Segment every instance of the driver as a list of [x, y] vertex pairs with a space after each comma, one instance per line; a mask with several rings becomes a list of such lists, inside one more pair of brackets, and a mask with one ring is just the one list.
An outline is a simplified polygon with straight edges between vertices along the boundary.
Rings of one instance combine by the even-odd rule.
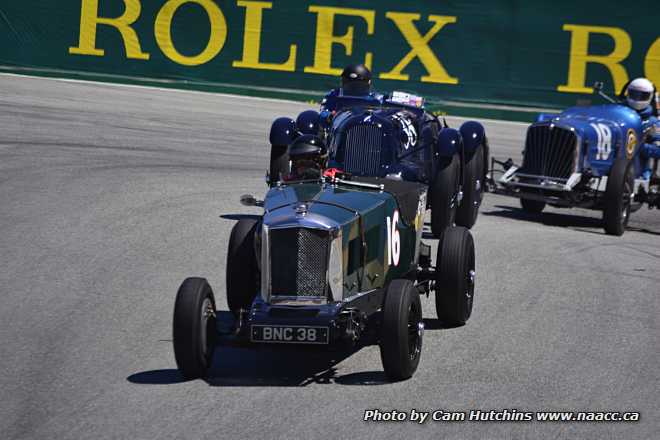
[[[424, 101], [422, 97], [413, 95], [405, 92], [394, 91], [388, 94], [383, 94], [373, 91], [372, 86], [372, 75], [368, 67], [363, 64], [354, 64], [346, 67], [341, 74], [341, 83], [339, 88], [331, 90], [324, 98], [321, 103], [321, 121], [328, 122], [333, 118], [339, 107], [339, 101], [343, 98], [352, 98], [364, 102], [365, 105], [371, 105], [378, 106], [388, 102], [421, 108], [423, 107]], [[354, 102], [351, 104], [358, 104]]]
[[645, 78], [641, 77], [633, 80], [627, 85], [625, 92], [626, 104], [630, 107], [638, 112], [643, 121], [645, 121], [654, 116], [657, 116], [656, 110], [652, 104], [656, 98], [656, 92], [655, 87], [651, 81]]
[[341, 86], [340, 91], [342, 95], [363, 97], [371, 94], [371, 83], [372, 75], [369, 69], [363, 64], [358, 64], [356, 65], [348, 65], [343, 71], [341, 75]]
[[[652, 82], [645, 78], [637, 78], [629, 83], [625, 91], [626, 101], [627, 105], [638, 112], [642, 120], [642, 132], [645, 133], [645, 139], [643, 139], [640, 152], [643, 158], [656, 160], [655, 168], [657, 168], [657, 160], [660, 159], [660, 122], [657, 117], [657, 101], [656, 90]], [[652, 168], [647, 166], [644, 172], [646, 178], [654, 177]]]
[[327, 149], [323, 142], [318, 136], [312, 135], [303, 135], [294, 140], [289, 149], [289, 155], [291, 163], [291, 170], [290, 174], [286, 180], [309, 180], [320, 179], [325, 168], [326, 168], [328, 156]]
[[382, 100], [383, 96], [372, 91], [372, 76], [371, 72], [365, 64], [354, 64], [346, 67], [341, 74], [341, 83], [340, 88], [331, 90], [325, 97], [321, 103], [321, 111], [332, 111], [336, 110], [336, 102], [338, 97], [347, 97], [347, 96], [365, 99], [372, 99], [378, 102]]

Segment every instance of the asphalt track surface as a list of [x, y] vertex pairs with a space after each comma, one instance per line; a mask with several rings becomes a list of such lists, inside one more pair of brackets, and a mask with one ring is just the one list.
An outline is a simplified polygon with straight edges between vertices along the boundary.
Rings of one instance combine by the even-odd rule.
[[[224, 275], [228, 236], [237, 217], [259, 213], [238, 203], [241, 193], [264, 195], [268, 124], [276, 116], [296, 114], [308, 105], [228, 96], [7, 76], [0, 76], [0, 391], [0, 430], [2, 438], [284, 438], [451, 438], [660, 439], [658, 392], [660, 373], [660, 212], [643, 210], [633, 215], [630, 229], [621, 239], [604, 235], [597, 212], [554, 210], [540, 216], [524, 215], [515, 199], [488, 194], [474, 232], [477, 254], [477, 289], [473, 316], [465, 327], [443, 329], [435, 320], [433, 299], [422, 299], [427, 328], [421, 364], [412, 380], [385, 384], [377, 346], [346, 356], [335, 354], [218, 349], [211, 379], [183, 382], [176, 369], [171, 345], [171, 323], [175, 292], [185, 276], [206, 276], [214, 288], [219, 309], [225, 310]], [[497, 423], [489, 422], [366, 423], [362, 419], [365, 409], [402, 410], [592, 410], [641, 411], [640, 423]], [[486, 121], [494, 156], [518, 158], [525, 128], [522, 124]]]

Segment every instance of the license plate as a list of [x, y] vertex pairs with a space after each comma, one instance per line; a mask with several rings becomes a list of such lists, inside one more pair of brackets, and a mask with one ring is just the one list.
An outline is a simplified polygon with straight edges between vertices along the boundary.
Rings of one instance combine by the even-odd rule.
[[260, 325], [251, 325], [251, 338], [252, 342], [269, 343], [312, 344], [328, 344], [329, 327], [307, 326], [282, 326]]

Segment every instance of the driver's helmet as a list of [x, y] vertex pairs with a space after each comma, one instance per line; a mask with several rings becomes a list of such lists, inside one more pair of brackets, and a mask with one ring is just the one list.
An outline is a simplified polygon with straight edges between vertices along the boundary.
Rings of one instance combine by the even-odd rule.
[[294, 140], [289, 149], [289, 156], [291, 163], [291, 170], [290, 179], [319, 179], [324, 169], [326, 168], [328, 155], [326, 147], [324, 143], [318, 136], [312, 135], [303, 135]]
[[635, 78], [628, 86], [626, 92], [626, 101], [629, 106], [637, 111], [641, 111], [650, 105], [654, 92], [654, 86], [647, 78]]
[[367, 96], [371, 91], [371, 81], [372, 75], [369, 69], [363, 64], [358, 64], [356, 65], [348, 65], [343, 71], [341, 75], [341, 84], [342, 94], [350, 96]]

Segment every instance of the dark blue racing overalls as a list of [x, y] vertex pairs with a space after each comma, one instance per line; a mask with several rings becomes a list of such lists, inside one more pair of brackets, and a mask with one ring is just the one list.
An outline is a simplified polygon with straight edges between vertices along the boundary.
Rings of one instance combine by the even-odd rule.
[[639, 112], [639, 114], [642, 119], [642, 131], [644, 135], [640, 149], [641, 158], [646, 160], [643, 176], [646, 180], [652, 177], [653, 171], [651, 164], [652, 160], [656, 160], [660, 159], [660, 121], [654, 114], [652, 107], [649, 106]]

